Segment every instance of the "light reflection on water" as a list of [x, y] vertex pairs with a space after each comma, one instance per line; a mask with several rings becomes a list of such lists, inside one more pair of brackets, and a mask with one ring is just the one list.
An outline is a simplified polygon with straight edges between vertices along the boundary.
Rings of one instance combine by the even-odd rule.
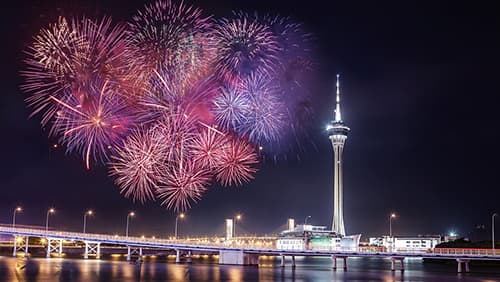
[[479, 281], [483, 282], [500, 281], [500, 269], [493, 267], [483, 267], [475, 266], [471, 269], [476, 273], [464, 274], [456, 274], [456, 265], [425, 264], [415, 259], [405, 261], [405, 271], [390, 272], [390, 261], [386, 260], [364, 258], [348, 259], [349, 270], [345, 271], [341, 269], [334, 272], [331, 268], [331, 260], [327, 258], [297, 258], [297, 267], [292, 268], [288, 259], [286, 268], [281, 268], [278, 261], [271, 258], [261, 261], [260, 267], [219, 265], [200, 258], [189, 264], [185, 263], [175, 264], [171, 260], [165, 261], [149, 258], [142, 264], [131, 264], [121, 259], [103, 260], [91, 260], [49, 258], [32, 258], [27, 260], [23, 258], [0, 257], [0, 281], [94, 281], [259, 281], [388, 281]]

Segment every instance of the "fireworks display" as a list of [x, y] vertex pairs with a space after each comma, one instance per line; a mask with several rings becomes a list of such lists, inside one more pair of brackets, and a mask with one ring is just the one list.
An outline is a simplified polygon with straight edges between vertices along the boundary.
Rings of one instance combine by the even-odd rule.
[[26, 68], [21, 74], [26, 78], [21, 90], [27, 93], [26, 103], [32, 110], [32, 115], [40, 115], [42, 127], [49, 126], [49, 134], [66, 147], [67, 152], [81, 155], [87, 170], [96, 165], [107, 165], [109, 173], [124, 196], [136, 201], [158, 200], [169, 209], [184, 211], [201, 198], [211, 185], [218, 183], [222, 186], [242, 185], [255, 177], [263, 145], [278, 144], [286, 134], [296, 134], [298, 119], [303, 118], [301, 108], [306, 100], [301, 92], [301, 74], [311, 68], [307, 49], [308, 35], [303, 32], [301, 26], [288, 18], [250, 16], [241, 12], [234, 13], [232, 17], [219, 20], [182, 1], [159, 0], [140, 9], [128, 24], [114, 24], [109, 17], [98, 20], [83, 17], [70, 19], [60, 17], [58, 21], [39, 32], [27, 51]]

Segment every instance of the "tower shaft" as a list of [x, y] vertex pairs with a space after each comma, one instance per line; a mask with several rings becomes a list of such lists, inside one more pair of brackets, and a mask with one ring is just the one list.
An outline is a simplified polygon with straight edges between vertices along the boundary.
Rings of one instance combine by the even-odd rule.
[[344, 145], [346, 136], [340, 135], [334, 135], [330, 137], [332, 143], [334, 156], [334, 193], [333, 204], [334, 210], [333, 215], [332, 230], [340, 234], [345, 235], [345, 231], [343, 211], [343, 177], [342, 158]]

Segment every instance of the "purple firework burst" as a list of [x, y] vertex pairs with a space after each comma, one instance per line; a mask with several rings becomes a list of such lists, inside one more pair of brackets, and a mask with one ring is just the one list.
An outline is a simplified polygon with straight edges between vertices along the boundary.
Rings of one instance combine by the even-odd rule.
[[280, 48], [276, 40], [276, 36], [270, 31], [269, 27], [247, 17], [242, 18], [228, 19], [223, 19], [214, 28], [214, 35], [217, 52], [215, 67], [219, 76], [232, 80], [249, 75], [258, 70], [262, 72], [272, 72], [276, 66], [277, 58]]

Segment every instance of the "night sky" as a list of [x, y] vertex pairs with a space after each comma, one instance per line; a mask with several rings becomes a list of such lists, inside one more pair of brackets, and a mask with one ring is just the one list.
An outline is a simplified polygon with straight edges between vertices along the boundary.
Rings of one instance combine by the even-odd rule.
[[[325, 130], [326, 124], [333, 118], [335, 73], [341, 73], [343, 121], [352, 128], [344, 150], [344, 214], [347, 232], [373, 236], [388, 233], [390, 212], [397, 212], [398, 218], [392, 223], [395, 235], [443, 234], [453, 230], [467, 237], [478, 223], [491, 228], [491, 213], [500, 212], [499, 163], [500, 158], [498, 117], [500, 26], [497, 9], [483, 1], [461, 5], [454, 1], [437, 3], [418, 1], [308, 1], [262, 0], [246, 1], [198, 0], [191, 3], [218, 17], [229, 16], [232, 10], [288, 15], [304, 25], [314, 36], [316, 70], [309, 86], [315, 115], [297, 159], [264, 162], [254, 181], [237, 188], [214, 187], [189, 211], [185, 220], [179, 223], [180, 236], [223, 234], [224, 219], [242, 212], [243, 220], [237, 224], [237, 232], [262, 234], [276, 232], [283, 228], [287, 218], [292, 216], [299, 224], [310, 214], [310, 224], [331, 226], [333, 193], [332, 148]], [[39, 29], [56, 20], [59, 15], [111, 16], [117, 22], [129, 19], [145, 3], [141, 1], [11, 1], [11, 7], [4, 6], [2, 16], [0, 122], [1, 141], [0, 196], [0, 223], [11, 223], [13, 210], [19, 203], [25, 210], [18, 217], [18, 224], [44, 225], [47, 208], [53, 206], [58, 211], [50, 220], [52, 228], [81, 231], [84, 211], [91, 207], [97, 214], [88, 220], [88, 232], [124, 233], [126, 216], [131, 209], [137, 213], [131, 224], [130, 234], [165, 236], [173, 233], [175, 214], [153, 201], [143, 205], [122, 197], [103, 166], [86, 170], [78, 155], [65, 156], [63, 149], [51, 149], [52, 141], [47, 139], [47, 132], [40, 129], [40, 116], [31, 118], [23, 100], [26, 96], [20, 90], [23, 52]]]

